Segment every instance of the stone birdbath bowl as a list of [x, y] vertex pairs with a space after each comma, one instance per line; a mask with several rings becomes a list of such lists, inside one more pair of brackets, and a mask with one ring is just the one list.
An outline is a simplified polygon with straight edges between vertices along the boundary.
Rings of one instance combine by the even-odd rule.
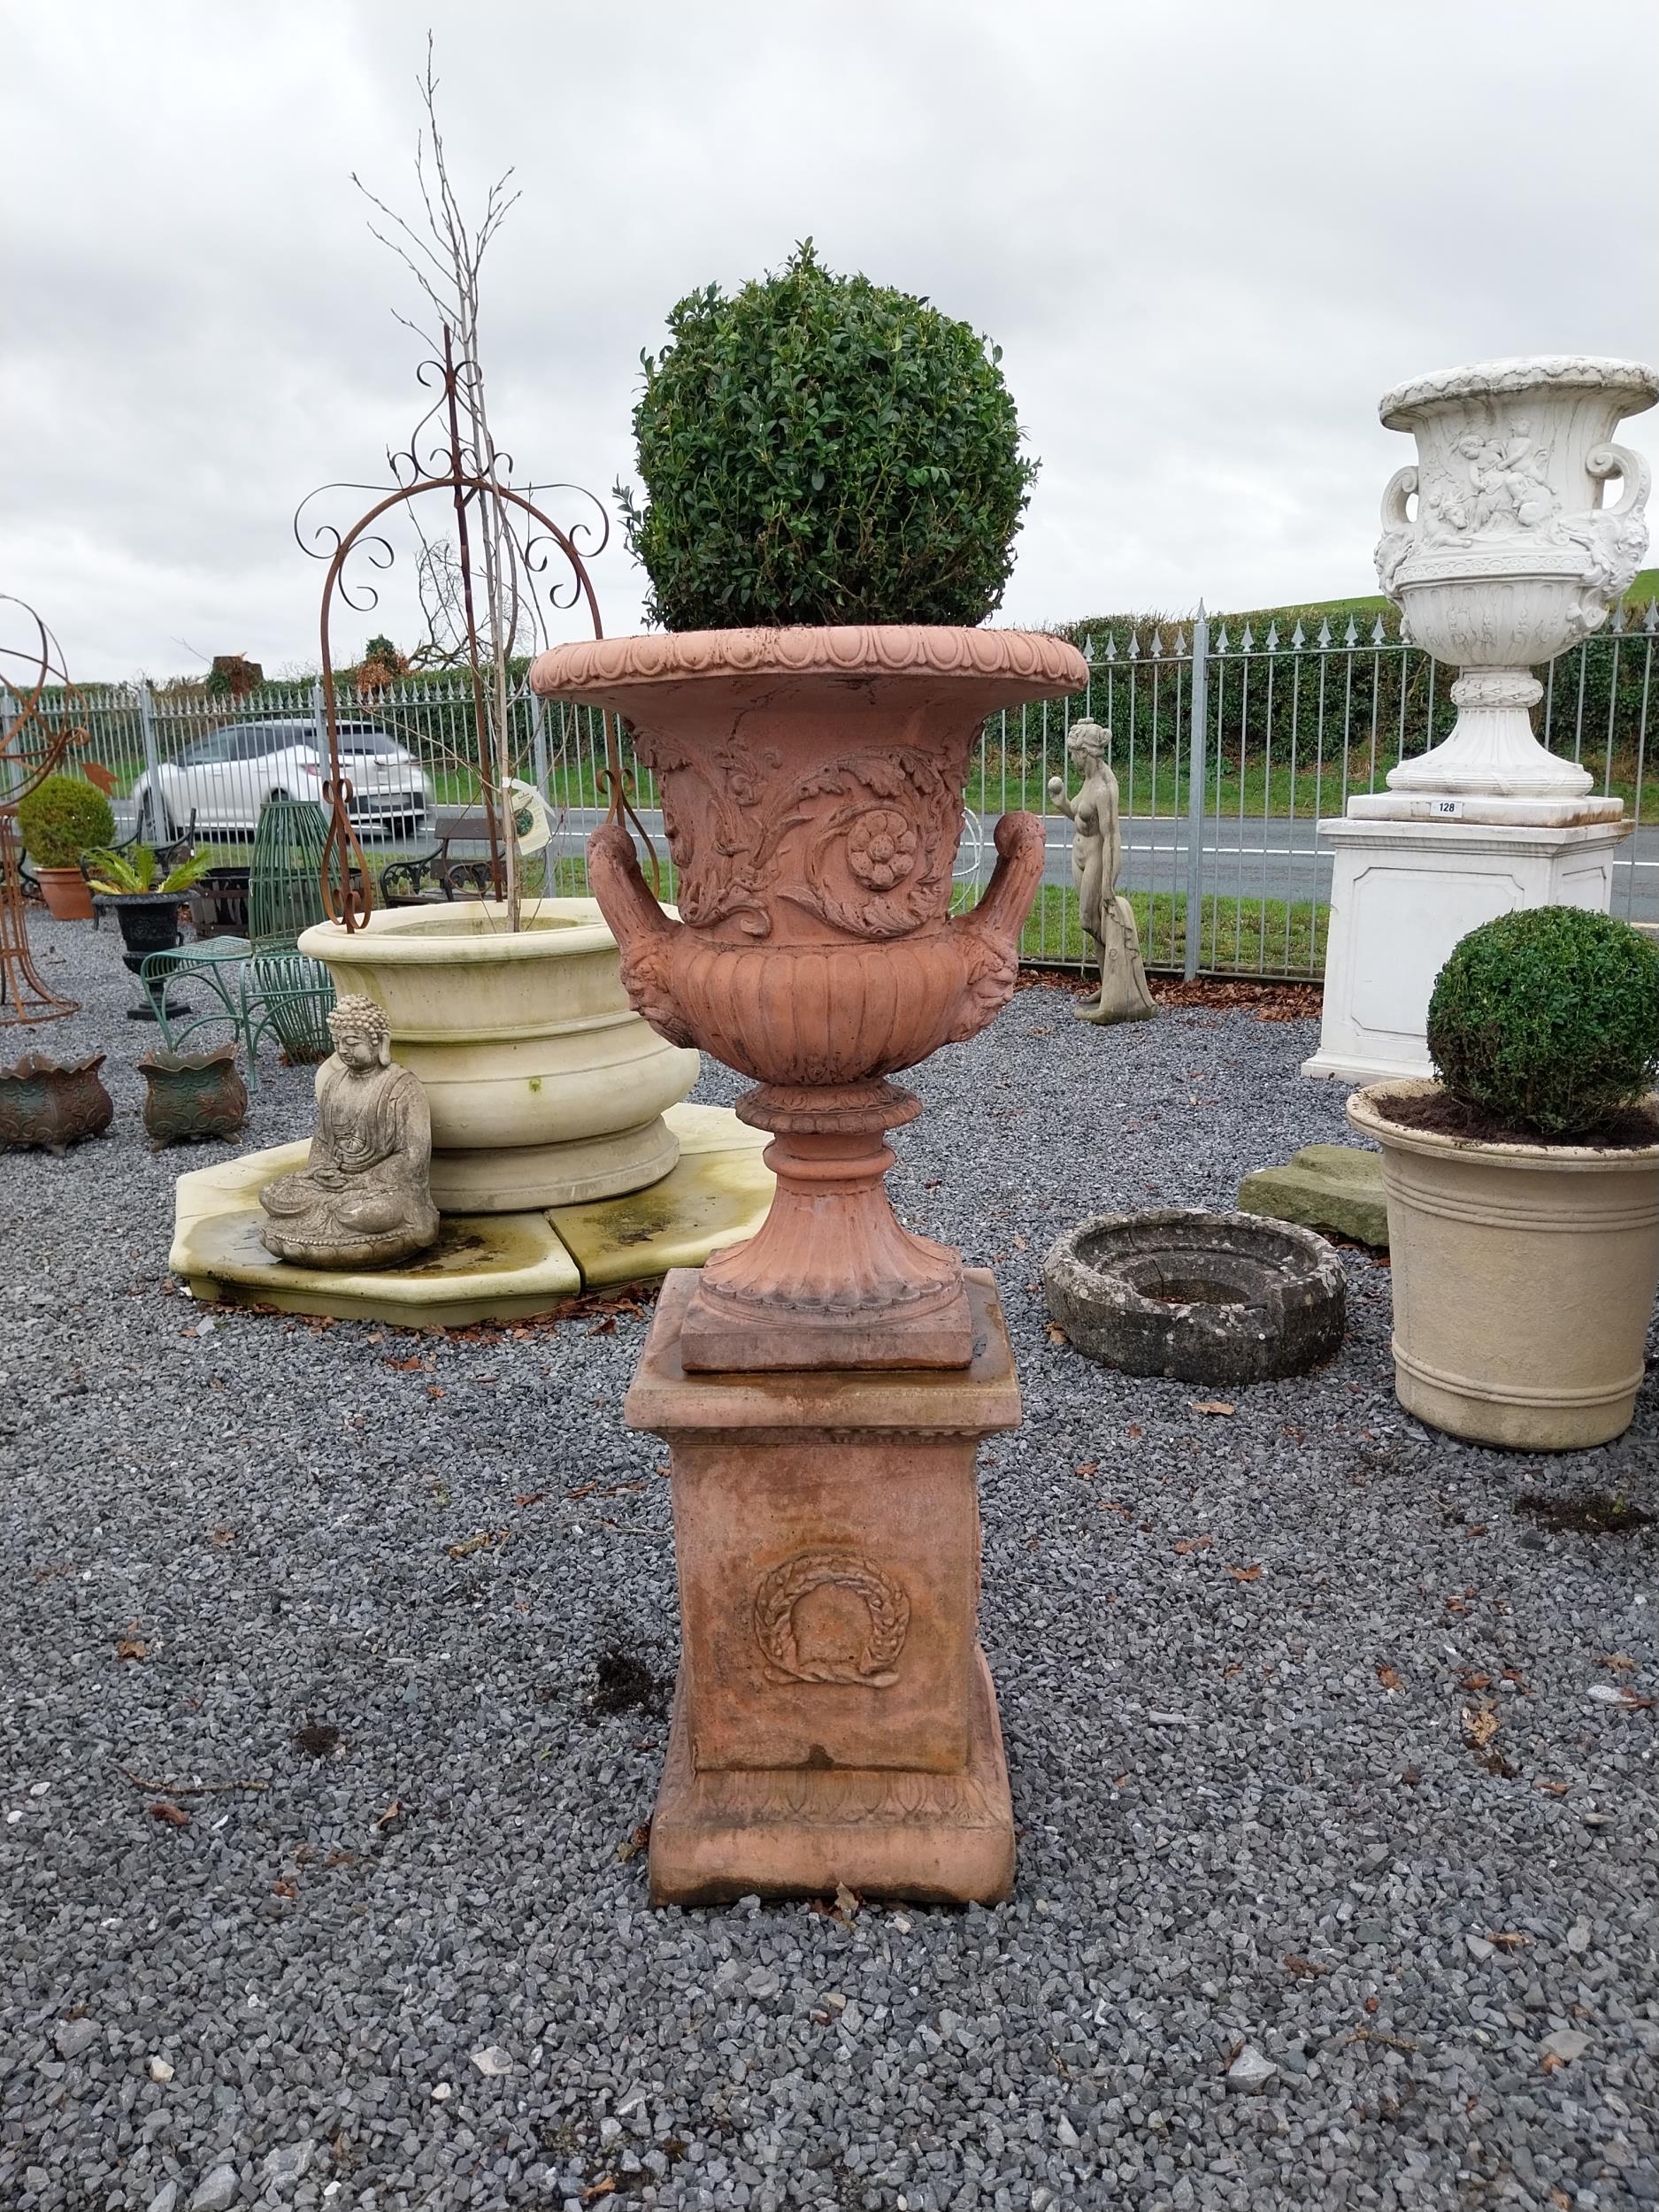
[[1340, 1346], [1345, 1323], [1345, 1279], [1333, 1248], [1314, 1232], [1245, 1214], [1166, 1210], [1142, 1213], [1094, 1216], [1057, 1240], [1044, 1262], [1042, 1278], [1048, 1310], [1075, 1348], [1087, 1356], [1130, 1373], [1167, 1377], [1192, 1383], [1233, 1386], [1302, 1373], [1332, 1356]]

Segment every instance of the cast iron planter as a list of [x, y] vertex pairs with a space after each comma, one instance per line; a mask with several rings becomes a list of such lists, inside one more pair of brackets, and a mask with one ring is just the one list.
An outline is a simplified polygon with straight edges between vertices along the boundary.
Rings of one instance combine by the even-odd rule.
[[107, 1130], [113, 1117], [113, 1104], [98, 1075], [105, 1056], [96, 1052], [75, 1062], [58, 1063], [41, 1055], [28, 1055], [0, 1071], [0, 1146], [45, 1148], [59, 1156], [71, 1145]]
[[[140, 979], [143, 960], [151, 953], [175, 949], [182, 941], [180, 915], [183, 901], [181, 894], [154, 892], [126, 894], [97, 893], [97, 905], [115, 913], [126, 949], [123, 963], [134, 978]], [[147, 992], [139, 1003], [127, 1010], [130, 1019], [151, 1021], [160, 1019], [153, 992]], [[174, 1003], [171, 1010], [185, 1014], [189, 1009]]]
[[239, 1132], [246, 1123], [248, 1092], [237, 1064], [235, 1041], [229, 1041], [202, 1053], [178, 1053], [158, 1047], [136, 1063], [148, 1085], [142, 1117], [155, 1150], [179, 1142], [227, 1137]]

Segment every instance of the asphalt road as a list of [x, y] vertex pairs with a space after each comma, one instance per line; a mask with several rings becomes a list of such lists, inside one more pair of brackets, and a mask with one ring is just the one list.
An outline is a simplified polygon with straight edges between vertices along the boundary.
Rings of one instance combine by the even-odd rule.
[[[1288, 902], [1329, 902], [1333, 856], [1318, 844], [1314, 822], [1308, 818], [1207, 819], [1203, 825], [1204, 894]], [[1131, 891], [1180, 891], [1186, 888], [1187, 825], [1184, 818], [1133, 817], [1124, 824], [1124, 861], [1119, 887]], [[1625, 890], [1634, 866], [1634, 892], [1628, 918], [1659, 922], [1659, 827], [1639, 829], [1623, 849], [1632, 857], [1616, 865], [1613, 911], [1624, 916]], [[1070, 884], [1072, 824], [1063, 816], [1048, 818], [1046, 883]], [[571, 809], [565, 818], [565, 837], [573, 849], [603, 817], [596, 809]], [[979, 879], [986, 880], [995, 862], [991, 818], [982, 817], [978, 851]], [[959, 854], [958, 872], [965, 877], [974, 871], [975, 841], [971, 832]], [[661, 816], [656, 810], [641, 810], [641, 819], [661, 847]]]
[[[1205, 894], [1253, 900], [1327, 902], [1333, 857], [1319, 843], [1310, 818], [1207, 818], [1203, 826]], [[1124, 824], [1124, 862], [1119, 887], [1133, 891], [1180, 891], [1186, 888], [1187, 824], [1184, 818], [1131, 817]], [[1613, 911], [1633, 920], [1659, 923], [1659, 828], [1643, 826], [1626, 842], [1615, 871]], [[1064, 817], [1048, 817], [1045, 883], [1069, 885], [1072, 825]], [[986, 880], [995, 862], [991, 818], [981, 818], [977, 841], [972, 829], [959, 854], [958, 874], [965, 878], [975, 872], [976, 844], [979, 879]], [[595, 808], [572, 808], [562, 820], [564, 850], [577, 851], [603, 815]], [[664, 849], [660, 811], [646, 808], [640, 817], [661, 849]], [[119, 833], [131, 834], [124, 818], [131, 810], [117, 803]], [[1630, 906], [1624, 903], [1633, 877]]]

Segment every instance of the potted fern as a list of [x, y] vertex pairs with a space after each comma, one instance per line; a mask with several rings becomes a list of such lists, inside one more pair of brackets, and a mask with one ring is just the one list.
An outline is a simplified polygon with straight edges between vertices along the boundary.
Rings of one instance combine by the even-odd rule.
[[79, 864], [86, 852], [108, 845], [115, 833], [114, 815], [106, 796], [80, 776], [49, 775], [19, 802], [16, 814], [23, 846], [38, 878], [48, 910], [57, 919], [91, 919], [95, 910]]
[[[210, 864], [204, 856], [193, 856], [176, 865], [157, 883], [158, 863], [152, 849], [141, 843], [125, 856], [108, 850], [92, 853], [88, 859], [87, 881], [99, 905], [115, 912], [126, 949], [122, 959], [129, 972], [139, 978], [144, 960], [152, 953], [173, 949], [182, 941], [180, 916], [182, 896], [206, 872]], [[156, 1018], [148, 999], [128, 1011], [134, 1019]]]
[[1381, 1147], [1392, 1260], [1396, 1391], [1402, 1406], [1432, 1425], [1475, 1440], [1528, 1449], [1585, 1448], [1617, 1437], [1632, 1420], [1659, 1268], [1659, 950], [1637, 931], [1606, 916], [1561, 906], [1508, 913], [1462, 939], [1435, 981], [1426, 1036], [1439, 1080], [1395, 1080], [1358, 1091], [1347, 1103], [1350, 1125]]

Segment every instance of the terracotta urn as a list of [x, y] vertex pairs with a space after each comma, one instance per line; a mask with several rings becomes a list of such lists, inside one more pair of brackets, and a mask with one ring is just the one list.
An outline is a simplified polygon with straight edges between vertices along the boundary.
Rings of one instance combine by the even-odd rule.
[[[1384, 494], [1376, 571], [1411, 641], [1460, 671], [1451, 690], [1459, 718], [1446, 741], [1398, 765], [1386, 779], [1391, 793], [1479, 800], [1494, 820], [1506, 804], [1536, 820], [1540, 804], [1555, 801], [1572, 821], [1617, 817], [1620, 802], [1590, 800], [1593, 779], [1586, 768], [1551, 755], [1535, 739], [1530, 716], [1543, 690], [1533, 671], [1600, 627], [1632, 580], [1646, 550], [1649, 470], [1642, 457], [1612, 440], [1620, 419], [1651, 407], [1659, 395], [1659, 374], [1637, 361], [1554, 355], [1488, 362], [1418, 377], [1385, 394], [1379, 406], [1384, 426], [1415, 436], [1419, 459], [1394, 474]], [[1348, 810], [1358, 818], [1388, 807], [1356, 803]], [[1618, 498], [1604, 504], [1604, 488], [1617, 478]]]
[[0, 1071], [0, 1146], [44, 1148], [60, 1156], [69, 1146], [107, 1130], [113, 1118], [113, 1104], [98, 1075], [105, 1055], [96, 1053], [64, 1064], [41, 1055], [27, 1055]]
[[136, 1063], [148, 1085], [142, 1118], [156, 1150], [178, 1142], [227, 1137], [238, 1133], [245, 1124], [249, 1102], [246, 1087], [237, 1064], [237, 1046], [233, 1040], [200, 1053], [180, 1053], [157, 1047]]
[[705, 1050], [757, 1082], [737, 1112], [775, 1134], [765, 1156], [779, 1181], [770, 1216], [756, 1237], [710, 1258], [682, 1322], [679, 1353], [687, 1371], [966, 1367], [975, 1339], [959, 1255], [900, 1225], [882, 1181], [895, 1157], [883, 1134], [919, 1113], [918, 1101], [887, 1079], [984, 1028], [1013, 991], [1020, 930], [1044, 871], [1044, 826], [1035, 815], [1010, 813], [997, 825], [997, 868], [979, 906], [954, 918], [949, 909], [970, 754], [984, 718], [999, 710], [1082, 688], [1087, 668], [1074, 648], [1048, 634], [941, 626], [850, 626], [652, 634], [566, 645], [542, 654], [531, 670], [535, 692], [615, 710], [631, 725], [637, 757], [656, 772], [676, 877], [677, 923], [644, 882], [628, 833], [608, 825], [589, 839], [590, 880], [621, 953], [622, 977], [633, 1004], [664, 1038]]

